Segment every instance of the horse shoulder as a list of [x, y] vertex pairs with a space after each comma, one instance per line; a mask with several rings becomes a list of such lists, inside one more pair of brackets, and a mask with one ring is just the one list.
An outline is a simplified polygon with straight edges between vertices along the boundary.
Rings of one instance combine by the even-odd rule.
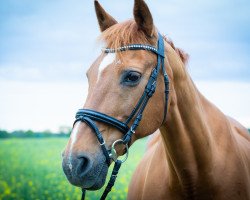
[[[250, 135], [247, 129], [244, 127], [237, 121], [232, 118], [228, 117], [232, 130], [233, 134], [234, 134], [238, 149], [239, 150], [235, 152], [238, 153], [239, 157], [241, 160], [244, 166], [247, 173], [248, 173], [249, 185], [250, 183]], [[250, 184], [249, 187], [250, 189]]]
[[224, 198], [231, 199], [246, 199], [244, 198], [250, 199], [250, 139], [249, 134], [246, 128], [245, 128], [238, 122], [232, 118], [227, 116], [227, 119], [229, 123], [229, 133], [231, 140], [231, 147], [225, 148], [226, 152], [221, 151], [220, 156], [214, 164], [215, 168], [214, 173], [215, 182], [218, 184], [218, 188], [220, 188], [221, 194]]
[[143, 200], [152, 199], [168, 199], [166, 195], [168, 195], [168, 189], [167, 185], [168, 175], [168, 167], [165, 152], [160, 133], [157, 131], [150, 137], [146, 147], [146, 151], [142, 159], [138, 165], [133, 175], [129, 186], [128, 195], [128, 199], [134, 200], [137, 199], [145, 199]]

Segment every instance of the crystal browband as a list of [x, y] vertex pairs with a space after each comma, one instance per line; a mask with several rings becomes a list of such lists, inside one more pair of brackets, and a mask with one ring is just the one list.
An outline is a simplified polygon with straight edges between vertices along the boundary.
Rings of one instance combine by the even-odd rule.
[[128, 50], [145, 50], [153, 52], [157, 54], [158, 54], [158, 53], [157, 49], [153, 46], [149, 45], [137, 44], [131, 44], [133, 45], [128, 45], [120, 47], [115, 49], [116, 48], [103, 48], [102, 51], [106, 53], [111, 53], [120, 52]]

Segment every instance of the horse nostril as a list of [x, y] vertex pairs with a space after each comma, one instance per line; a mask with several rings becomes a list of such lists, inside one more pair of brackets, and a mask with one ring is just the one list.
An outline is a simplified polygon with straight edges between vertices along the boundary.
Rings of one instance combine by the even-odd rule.
[[80, 155], [82, 156], [78, 156], [78, 162], [77, 173], [78, 173], [80, 177], [84, 177], [89, 171], [91, 169], [91, 165], [92, 165], [89, 157], [85, 155]]
[[83, 157], [81, 159], [80, 157], [80, 162], [79, 169], [81, 173], [84, 173], [86, 170], [88, 166], [89, 160], [87, 158]]

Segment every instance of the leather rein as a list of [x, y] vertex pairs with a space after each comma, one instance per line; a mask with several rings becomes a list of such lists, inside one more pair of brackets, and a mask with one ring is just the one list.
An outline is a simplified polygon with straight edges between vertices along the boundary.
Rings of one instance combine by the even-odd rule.
[[[76, 118], [74, 124], [79, 121], [86, 123], [90, 127], [97, 138], [106, 160], [107, 165], [110, 166], [112, 160], [115, 162], [114, 167], [109, 181], [100, 199], [103, 200], [107, 197], [108, 194], [111, 190], [115, 182], [117, 175], [122, 163], [126, 161], [129, 152], [128, 147], [132, 137], [136, 130], [142, 118], [143, 112], [149, 100], [153, 95], [156, 89], [157, 82], [157, 78], [161, 69], [164, 77], [165, 89], [165, 100], [164, 117], [163, 121], [164, 123], [167, 112], [168, 101], [169, 87], [169, 79], [164, 66], [164, 40], [161, 34], [159, 32], [158, 37], [158, 46], [157, 50], [154, 46], [141, 44], [133, 44], [125, 46], [120, 47], [116, 49], [105, 48], [103, 51], [108, 54], [109, 53], [113, 53], [130, 50], [144, 50], [149, 51], [157, 55], [157, 65], [153, 69], [150, 76], [143, 93], [139, 100], [126, 121], [124, 122], [118, 120], [112, 117], [96, 111], [88, 109], [79, 109], [76, 114]], [[111, 149], [107, 149], [104, 139], [95, 122], [96, 121], [101, 122], [107, 124], [116, 128], [124, 134], [124, 137], [115, 141], [112, 145]], [[118, 159], [118, 156], [114, 147], [118, 144], [122, 144], [126, 147], [126, 152], [125, 156], [122, 160]], [[82, 200], [85, 198], [86, 189], [82, 189]], [[129, 127], [128, 125], [133, 119], [133, 124]]]

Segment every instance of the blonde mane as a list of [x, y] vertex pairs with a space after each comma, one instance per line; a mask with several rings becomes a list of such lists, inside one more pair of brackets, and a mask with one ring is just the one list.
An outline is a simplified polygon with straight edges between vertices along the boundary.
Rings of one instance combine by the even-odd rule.
[[[117, 48], [125, 45], [132, 44], [139, 44], [137, 43], [144, 44], [149, 44], [155, 46], [156, 46], [156, 41], [154, 40], [157, 36], [157, 31], [154, 31], [154, 34], [152, 38], [145, 37], [145, 35], [143, 31], [139, 30], [137, 25], [135, 21], [133, 20], [128, 20], [128, 21], [121, 23], [116, 24], [112, 26], [106, 30], [102, 33], [99, 39], [104, 42], [106, 43], [107, 47], [112, 48]], [[175, 47], [174, 43], [170, 39], [165, 36], [164, 35], [164, 40], [174, 49], [181, 59], [184, 64], [186, 64], [189, 58], [188, 54], [179, 48]]]

